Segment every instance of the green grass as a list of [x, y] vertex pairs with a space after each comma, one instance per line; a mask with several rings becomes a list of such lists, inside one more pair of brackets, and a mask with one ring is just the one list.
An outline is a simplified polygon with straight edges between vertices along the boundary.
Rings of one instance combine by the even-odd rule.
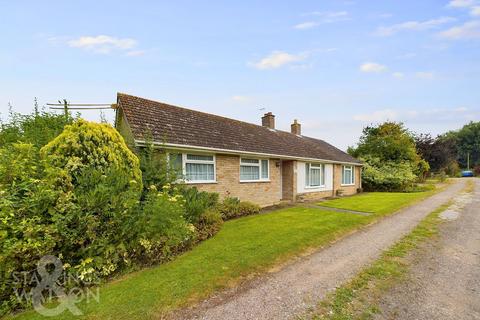
[[320, 202], [318, 205], [336, 208], [352, 210], [373, 213], [376, 215], [381, 216], [398, 210], [415, 202], [423, 199], [433, 194], [436, 191], [432, 191], [420, 192], [402, 193], [374, 192], [366, 193], [355, 196], [342, 198]]
[[[373, 319], [375, 314], [379, 312], [378, 303], [382, 295], [405, 277], [409, 269], [409, 262], [406, 258], [407, 255], [417, 248], [420, 244], [433, 237], [438, 234], [438, 226], [442, 220], [439, 218], [439, 214], [449, 207], [452, 202], [448, 202], [435, 210], [422, 220], [412, 232], [403, 238], [389, 249], [383, 253], [381, 257], [370, 266], [366, 268], [348, 283], [340, 287], [330, 294], [319, 305], [317, 309], [304, 318], [319, 320], [318, 319], [340, 320], [347, 319]], [[463, 192], [472, 192], [474, 185], [468, 185]]]
[[[100, 302], [80, 303], [79, 307], [85, 314], [83, 318], [92, 319], [141, 319], [158, 318], [171, 310], [208, 297], [212, 292], [235, 285], [241, 280], [275, 267], [293, 257], [330, 243], [341, 236], [378, 218], [378, 215], [364, 216], [303, 207], [293, 207], [264, 214], [228, 221], [216, 236], [200, 244], [171, 262], [127, 275], [100, 287]], [[385, 193], [375, 193], [356, 196], [331, 202], [348, 202], [349, 208], [353, 206], [384, 214], [391, 213], [400, 207], [426, 197], [432, 193], [425, 192], [416, 194], [403, 193], [390, 196]], [[15, 316], [19, 319], [38, 319], [42, 318], [39, 314], [29, 311]], [[58, 319], [74, 318], [70, 313], [64, 312]], [[388, 205], [389, 201], [393, 201], [396, 205]], [[356, 199], [361, 205], [355, 206]], [[330, 203], [324, 201], [322, 205]]]

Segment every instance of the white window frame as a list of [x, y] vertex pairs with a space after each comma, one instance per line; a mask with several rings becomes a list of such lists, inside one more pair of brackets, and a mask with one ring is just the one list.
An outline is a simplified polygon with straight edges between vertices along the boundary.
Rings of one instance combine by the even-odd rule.
[[[242, 182], [269, 182], [270, 180], [270, 163], [269, 159], [262, 158], [244, 157], [240, 157], [239, 162], [239, 181]], [[242, 166], [246, 166], [257, 167], [259, 168], [259, 179], [255, 180], [242, 180], [241, 175], [241, 171], [240, 171]], [[262, 160], [267, 162], [267, 178], [262, 178], [262, 168], [261, 163], [262, 165]], [[257, 160], [258, 160], [258, 163], [242, 163], [242, 159]]]
[[[216, 183], [216, 154], [197, 153], [187, 152], [189, 153], [177, 152], [172, 152], [174, 151], [168, 153], [167, 161], [170, 161], [170, 153], [177, 154], [182, 154], [182, 173], [183, 177], [180, 180], [185, 182], [187, 184], [199, 184], [212, 183]], [[187, 163], [202, 164], [213, 164], [213, 168], [214, 178], [213, 180], [187, 180], [186, 167]], [[197, 160], [187, 159], [187, 155], [209, 156], [213, 157], [213, 160]]]
[[305, 167], [308, 167], [309, 172], [308, 176], [308, 180], [312, 180], [309, 178], [313, 175], [311, 173], [313, 164], [314, 168], [313, 170], [320, 170], [320, 185], [311, 185], [311, 181], [307, 181], [307, 177], [306, 170], [305, 171], [305, 187], [306, 189], [310, 189], [325, 188], [325, 164], [319, 163], [305, 163]]
[[[343, 165], [342, 168], [342, 178], [341, 176], [342, 181], [341, 185], [344, 186], [350, 186], [355, 185], [355, 167], [352, 165]], [[345, 183], [345, 171], [351, 171], [351, 183]]]

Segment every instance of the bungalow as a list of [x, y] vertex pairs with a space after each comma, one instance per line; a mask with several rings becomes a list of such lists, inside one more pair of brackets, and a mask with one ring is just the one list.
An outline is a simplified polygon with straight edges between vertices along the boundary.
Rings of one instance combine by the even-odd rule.
[[117, 98], [116, 126], [127, 142], [140, 148], [145, 145], [145, 133], [149, 131], [154, 144], [168, 152], [170, 162], [182, 170], [185, 183], [194, 185], [201, 190], [219, 193], [221, 197], [229, 195], [265, 206], [273, 205], [283, 201], [313, 200], [340, 194], [349, 195], [356, 193], [361, 187], [361, 162], [344, 152], [321, 140], [301, 135], [301, 125], [295, 120], [291, 126], [291, 133], [275, 129], [275, 116], [270, 112], [262, 116], [262, 125], [257, 125], [120, 93]]

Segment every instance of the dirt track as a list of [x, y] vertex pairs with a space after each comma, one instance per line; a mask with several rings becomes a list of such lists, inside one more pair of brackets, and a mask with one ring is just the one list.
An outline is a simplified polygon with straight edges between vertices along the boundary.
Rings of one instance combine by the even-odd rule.
[[409, 276], [407, 280], [393, 289], [383, 297], [380, 306], [381, 314], [376, 318], [381, 319], [448, 319], [462, 320], [480, 319], [480, 179], [476, 179], [476, 193], [460, 197], [458, 207], [445, 212], [440, 216], [449, 221], [441, 225], [441, 230], [439, 239], [426, 244], [411, 258], [413, 262]]

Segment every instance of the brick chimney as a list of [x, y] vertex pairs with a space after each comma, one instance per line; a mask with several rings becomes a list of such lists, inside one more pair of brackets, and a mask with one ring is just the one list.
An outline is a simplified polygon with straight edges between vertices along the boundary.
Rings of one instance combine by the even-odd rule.
[[292, 125], [291, 123], [291, 132], [292, 134], [301, 135], [301, 124], [297, 122], [297, 119], [295, 119], [293, 123]]
[[273, 129], [275, 129], [275, 116], [271, 113], [273, 112], [268, 112], [267, 114], [266, 112], [262, 118], [262, 126], [267, 127]]

